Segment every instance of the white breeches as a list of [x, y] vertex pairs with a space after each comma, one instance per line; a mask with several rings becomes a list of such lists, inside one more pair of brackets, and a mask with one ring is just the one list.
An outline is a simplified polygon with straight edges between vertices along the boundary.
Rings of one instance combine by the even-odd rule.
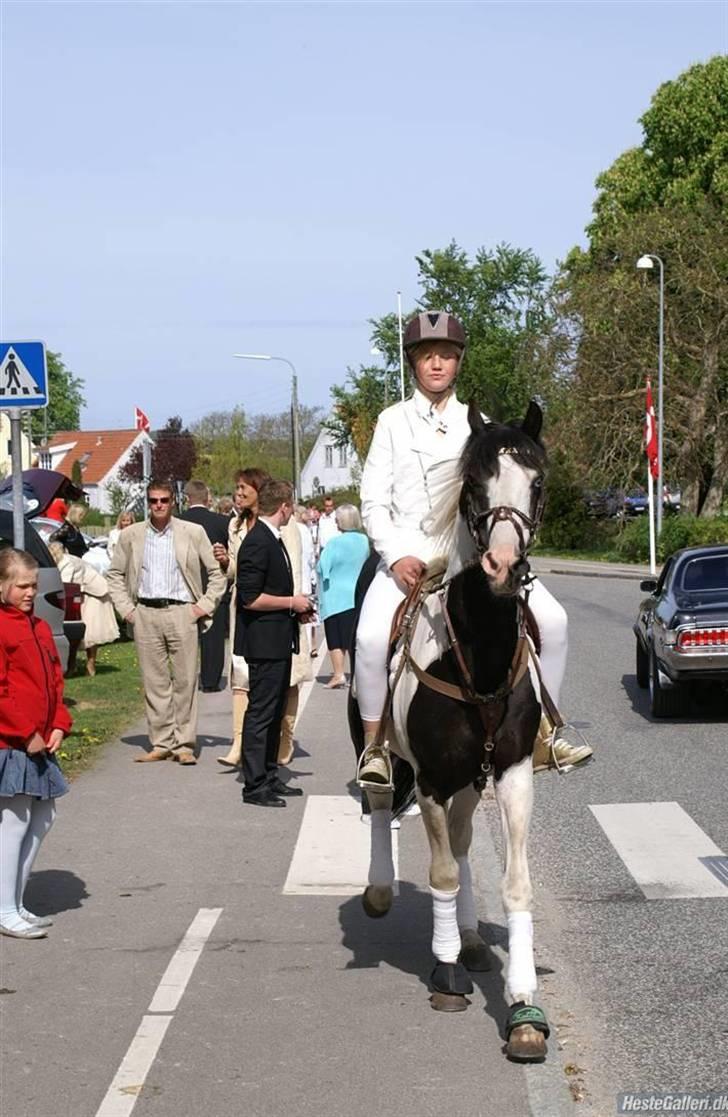
[[[405, 596], [389, 569], [381, 564], [365, 597], [357, 629], [355, 678], [357, 699], [363, 721], [375, 722], [380, 719], [387, 692], [387, 653], [392, 621], [397, 606]], [[555, 704], [559, 705], [561, 688], [565, 672], [568, 643], [566, 611], [537, 578], [532, 584], [529, 603], [539, 628], [541, 643], [540, 664], [545, 685]]]

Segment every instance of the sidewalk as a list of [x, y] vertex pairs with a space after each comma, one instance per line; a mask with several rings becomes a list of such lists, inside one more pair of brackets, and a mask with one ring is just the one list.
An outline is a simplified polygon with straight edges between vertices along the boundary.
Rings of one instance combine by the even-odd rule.
[[[46, 941], [2, 940], [3, 1117], [142, 1117], [342, 1117], [390, 1117], [441, 1117], [444, 1107], [461, 1117], [506, 1113], [511, 1117], [559, 1117], [572, 1111], [554, 1030], [545, 1066], [524, 1068], [507, 1062], [502, 1052], [504, 923], [497, 892], [499, 872], [487, 821], [488, 804], [478, 810], [473, 862], [483, 928], [493, 946], [493, 972], [476, 976], [471, 1009], [456, 1016], [432, 1012], [428, 1002], [431, 921], [426, 840], [420, 818], [404, 819], [398, 835], [400, 893], [388, 918], [373, 922], [363, 915], [356, 880], [343, 896], [321, 881], [321, 867], [366, 850], [369, 838], [350, 793], [353, 759], [345, 718], [346, 691], [328, 691], [315, 682], [297, 728], [298, 750], [289, 774], [307, 793], [279, 811], [242, 806], [238, 778], [214, 762], [227, 747], [230, 729], [230, 693], [200, 694], [200, 764], [134, 765], [133, 757], [146, 740], [141, 723], [107, 747], [94, 770], [80, 777], [60, 804], [57, 824], [41, 852], [29, 891], [30, 906], [56, 920]], [[317, 861], [304, 840], [316, 812], [329, 828]], [[194, 921], [194, 932], [176, 952]]]

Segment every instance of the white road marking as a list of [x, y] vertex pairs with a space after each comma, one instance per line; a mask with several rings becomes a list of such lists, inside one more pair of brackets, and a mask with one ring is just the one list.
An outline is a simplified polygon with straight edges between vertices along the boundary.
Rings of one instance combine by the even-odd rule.
[[160, 1047], [172, 1017], [167, 1016], [144, 1016], [138, 1029], [95, 1117], [129, 1117], [141, 1092], [147, 1075]]
[[722, 852], [677, 802], [591, 805], [591, 810], [620, 857], [647, 899], [714, 898], [728, 899], [728, 888], [701, 862], [701, 858], [722, 856]]
[[199, 910], [168, 966], [157, 988], [149, 1008], [148, 1013], [166, 1013], [166, 1015], [145, 1015], [95, 1116], [100, 1117], [129, 1117], [141, 1092], [148, 1073], [160, 1048], [174, 1011], [177, 1007], [204, 947], [223, 909], [199, 909]]
[[[283, 890], [283, 894], [348, 896], [360, 894], [368, 883], [370, 836], [370, 828], [360, 822], [361, 808], [359, 802], [349, 796], [307, 796], [297, 841]], [[398, 831], [392, 831], [395, 878], [398, 878]]]
[[158, 986], [148, 1010], [153, 1013], [174, 1012], [177, 1007], [205, 945], [223, 909], [200, 909], [170, 962]]

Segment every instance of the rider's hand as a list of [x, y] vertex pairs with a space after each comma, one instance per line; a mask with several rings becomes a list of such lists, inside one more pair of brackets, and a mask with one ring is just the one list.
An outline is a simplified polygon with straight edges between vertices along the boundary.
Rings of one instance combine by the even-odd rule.
[[422, 560], [414, 556], [409, 555], [401, 558], [392, 565], [391, 569], [398, 584], [406, 591], [414, 587], [424, 572], [426, 567]]

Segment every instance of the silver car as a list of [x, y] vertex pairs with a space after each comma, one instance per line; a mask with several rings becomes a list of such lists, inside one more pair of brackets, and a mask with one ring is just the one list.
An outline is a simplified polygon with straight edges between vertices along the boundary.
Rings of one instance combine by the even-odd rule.
[[[65, 608], [65, 590], [57, 567], [44, 542], [32, 526], [25, 520], [25, 550], [31, 554], [39, 564], [38, 581], [38, 592], [35, 603], [34, 613], [47, 622], [52, 631], [64, 673], [67, 669], [69, 652], [69, 642], [64, 630]], [[14, 546], [13, 513], [0, 508], [0, 547]]]

